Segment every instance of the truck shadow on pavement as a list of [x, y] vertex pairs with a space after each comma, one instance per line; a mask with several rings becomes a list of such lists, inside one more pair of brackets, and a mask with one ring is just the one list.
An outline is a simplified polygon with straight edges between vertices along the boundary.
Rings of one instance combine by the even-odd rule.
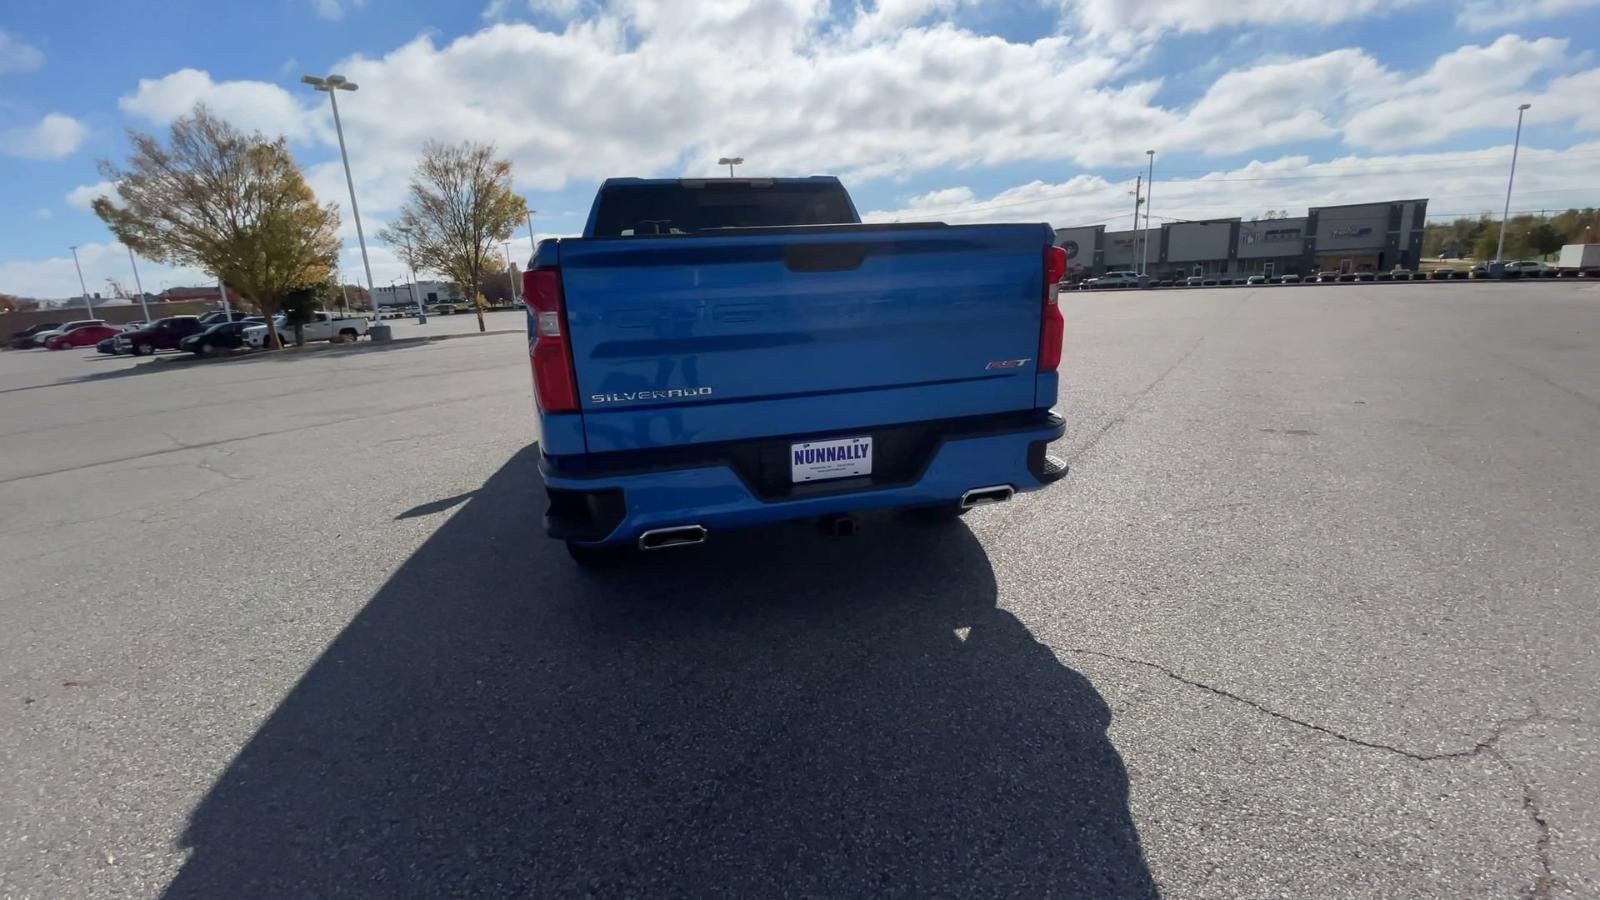
[[358, 895], [899, 896], [1156, 897], [1128, 810], [1128, 774], [1107, 736], [1110, 710], [1089, 682], [1061, 663], [997, 602], [995, 577], [982, 547], [965, 525], [919, 526], [883, 519], [848, 540], [820, 538], [801, 525], [719, 536], [702, 548], [661, 552], [616, 572], [582, 573], [540, 531], [543, 497], [533, 447], [512, 458], [395, 573], [293, 689], [196, 807], [181, 843], [193, 852], [166, 892], [172, 898]]

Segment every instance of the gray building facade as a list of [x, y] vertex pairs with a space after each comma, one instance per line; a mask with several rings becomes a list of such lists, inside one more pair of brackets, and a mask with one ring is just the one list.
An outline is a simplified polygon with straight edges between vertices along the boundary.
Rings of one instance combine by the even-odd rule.
[[1307, 252], [1311, 244], [1307, 229], [1308, 217], [1253, 220], [1241, 222], [1237, 256], [1241, 263], [1240, 270], [1247, 274], [1281, 275], [1286, 274], [1308, 274], [1315, 262]]
[[1308, 230], [1312, 235], [1315, 264], [1321, 271], [1383, 271], [1395, 268], [1415, 268], [1420, 260], [1427, 201], [1423, 198], [1380, 203], [1319, 207], [1308, 210]]
[[1076, 277], [1090, 277], [1118, 270], [1139, 270], [1143, 262], [1153, 277], [1182, 277], [1192, 275], [1305, 275], [1320, 271], [1388, 271], [1397, 268], [1416, 269], [1420, 262], [1427, 200], [1415, 199], [1311, 208], [1304, 217], [1250, 220], [1235, 218], [1172, 222], [1150, 231], [1147, 255], [1144, 230], [1108, 231], [1101, 225], [1056, 229], [1056, 243], [1068, 251], [1069, 271]]

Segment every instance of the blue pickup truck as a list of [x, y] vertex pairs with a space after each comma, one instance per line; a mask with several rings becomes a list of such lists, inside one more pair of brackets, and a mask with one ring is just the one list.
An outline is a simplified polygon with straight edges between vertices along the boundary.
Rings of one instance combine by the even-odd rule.
[[1045, 452], [1065, 427], [1054, 413], [1064, 323], [1054, 293], [1067, 261], [1046, 224], [862, 224], [853, 203], [836, 177], [770, 179], [609, 179], [600, 187], [582, 237], [540, 242], [524, 278], [543, 476], [550, 502], [544, 526], [583, 565], [612, 562], [629, 547], [652, 550], [700, 543], [719, 530], [784, 520], [814, 519], [829, 533], [848, 534], [857, 512], [895, 507], [950, 520], [976, 505], [1004, 501], [1064, 476], [1067, 468]]

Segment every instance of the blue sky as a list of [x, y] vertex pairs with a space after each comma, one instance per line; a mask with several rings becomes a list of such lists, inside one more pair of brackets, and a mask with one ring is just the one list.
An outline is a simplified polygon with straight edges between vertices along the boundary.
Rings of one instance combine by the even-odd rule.
[[[159, 132], [199, 100], [244, 127], [286, 134], [320, 197], [347, 205], [324, 98], [299, 85], [299, 75], [339, 70], [363, 85], [342, 104], [368, 234], [398, 205], [411, 164], [423, 140], [493, 140], [511, 160], [543, 234], [579, 229], [596, 181], [607, 175], [711, 174], [721, 153], [745, 155], [747, 174], [840, 173], [863, 209], [884, 218], [1005, 219], [1128, 224], [1133, 176], [1157, 148], [1155, 214], [1183, 218], [1301, 209], [1311, 203], [1427, 195], [1436, 214], [1498, 209], [1517, 102], [1531, 102], [1514, 209], [1600, 203], [1600, 110], [1584, 97], [1600, 96], [1600, 0], [1470, 0], [1466, 3], [1297, 0], [1012, 0], [894, 0], [861, 4], [831, 0], [485, 0], [447, 6], [398, 0], [277, 0], [255, 4], [10, 3], [0, 16], [0, 292], [60, 298], [78, 292], [67, 246], [81, 244], [90, 291], [128, 277], [126, 257], [85, 204], [102, 186], [95, 160], [125, 156], [124, 128]], [[146, 289], [204, 279], [202, 272], [145, 264]], [[403, 276], [391, 253], [373, 245], [375, 282]], [[360, 261], [348, 221], [347, 274], [354, 280]]]

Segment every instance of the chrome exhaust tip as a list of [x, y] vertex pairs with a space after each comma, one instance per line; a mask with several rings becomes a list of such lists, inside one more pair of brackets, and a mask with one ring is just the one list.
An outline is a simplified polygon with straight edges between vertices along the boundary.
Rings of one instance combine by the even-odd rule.
[[705, 527], [696, 524], [648, 530], [642, 533], [638, 540], [638, 547], [642, 550], [653, 550], [671, 547], [693, 545], [703, 543], [709, 533]]
[[1011, 485], [997, 485], [970, 489], [963, 494], [960, 501], [960, 508], [967, 509], [986, 504], [1000, 503], [1008, 501], [1012, 498], [1015, 492]]

